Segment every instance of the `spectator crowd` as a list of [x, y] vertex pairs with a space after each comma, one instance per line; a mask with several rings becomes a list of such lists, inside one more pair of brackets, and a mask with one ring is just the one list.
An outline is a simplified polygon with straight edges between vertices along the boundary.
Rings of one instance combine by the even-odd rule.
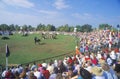
[[119, 47], [120, 37], [119, 33], [108, 31], [110, 30], [104, 30], [100, 31], [96, 31], [88, 33], [78, 33], [78, 37], [80, 37], [80, 39], [79, 46], [76, 46], [76, 48], [75, 55], [63, 57], [65, 58], [62, 60], [52, 60], [49, 62], [38, 63], [34, 62], [31, 66], [31, 64], [27, 64], [26, 66], [19, 65], [16, 67], [13, 66], [7, 70], [4, 70], [2, 74], [2, 77], [6, 79], [120, 79], [120, 52]]

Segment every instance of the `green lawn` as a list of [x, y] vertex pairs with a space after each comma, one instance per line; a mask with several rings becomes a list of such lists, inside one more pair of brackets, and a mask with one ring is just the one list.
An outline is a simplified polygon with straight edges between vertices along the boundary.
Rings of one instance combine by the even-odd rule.
[[75, 48], [75, 41], [74, 37], [66, 35], [57, 35], [57, 39], [49, 39], [41, 40], [41, 44], [39, 45], [37, 44], [36, 46], [34, 43], [34, 37], [36, 36], [40, 38], [40, 35], [38, 34], [33, 34], [26, 37], [21, 36], [23, 35], [17, 34], [12, 35], [14, 36], [8, 36], [11, 38], [8, 40], [2, 40], [0, 35], [0, 64], [5, 64], [5, 45], [8, 44], [11, 54], [9, 57], [9, 64], [20, 64], [29, 62], [41, 59], [55, 56], [67, 53], [73, 51]]

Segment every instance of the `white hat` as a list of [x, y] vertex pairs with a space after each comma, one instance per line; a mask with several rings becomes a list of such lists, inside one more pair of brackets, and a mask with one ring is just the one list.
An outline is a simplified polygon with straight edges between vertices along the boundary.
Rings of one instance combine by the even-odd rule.
[[113, 55], [116, 53], [113, 51], [110, 53]]
[[42, 67], [48, 68], [47, 67], [47, 63], [42, 63]]

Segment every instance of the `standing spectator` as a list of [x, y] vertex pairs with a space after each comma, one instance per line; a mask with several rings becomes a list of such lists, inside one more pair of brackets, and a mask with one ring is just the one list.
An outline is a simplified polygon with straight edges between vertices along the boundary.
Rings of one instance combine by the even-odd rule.
[[43, 69], [42, 73], [45, 78], [45, 79], [49, 79], [50, 75], [50, 72], [47, 70], [46, 69], [44, 66]]
[[47, 67], [47, 69], [50, 73], [51, 75], [53, 73], [54, 67], [52, 63], [53, 62], [50, 62]]
[[58, 69], [59, 68], [55, 67], [53, 72], [50, 76], [49, 79], [56, 79], [56, 77], [58, 73]]
[[29, 77], [28, 79], [38, 79], [34, 74], [33, 72], [30, 72]]
[[84, 50], [83, 46], [80, 46], [80, 52], [83, 53], [84, 53]]
[[112, 66], [113, 61], [112, 60], [109, 54], [107, 54], [107, 56], [106, 61], [108, 65]]
[[105, 79], [118, 79], [117, 76], [112, 68], [106, 63], [101, 63], [101, 66], [104, 71], [103, 75], [105, 76]]
[[78, 50], [78, 46], [77, 45], [75, 51], [76, 49], [76, 55], [79, 55], [80, 53], [79, 48]]
[[36, 67], [37, 69], [37, 66], [35, 62], [34, 62], [31, 68], [31, 69], [33, 72]]
[[93, 73], [93, 78], [91, 79], [106, 79], [103, 75], [103, 71], [100, 67], [94, 66], [91, 70], [92, 75]]
[[37, 70], [37, 68], [34, 69], [34, 75], [38, 78], [36, 79], [41, 79], [42, 77], [42, 73]]
[[28, 79], [27, 75], [26, 74], [26, 70], [25, 68], [19, 76], [21, 79]]
[[112, 65], [116, 63], [117, 57], [116, 53], [114, 52], [116, 51], [112, 51], [110, 54], [110, 56], [112, 60]]

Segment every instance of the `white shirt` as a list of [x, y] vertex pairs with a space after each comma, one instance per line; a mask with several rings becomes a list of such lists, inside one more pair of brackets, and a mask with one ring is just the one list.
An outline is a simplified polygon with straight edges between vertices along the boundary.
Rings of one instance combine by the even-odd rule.
[[103, 76], [95, 76], [91, 79], [105, 79], [105, 77]]
[[3, 71], [2, 76], [3, 77], [5, 77], [5, 75], [7, 71], [5, 71], [7, 70]]
[[34, 71], [34, 75], [38, 78], [36, 79], [41, 79], [42, 73], [37, 71], [35, 73]]
[[112, 59], [111, 58], [107, 58], [107, 64], [110, 65], [112, 64]]
[[56, 79], [57, 74], [56, 76], [56, 74], [51, 74], [49, 78], [50, 79]]

